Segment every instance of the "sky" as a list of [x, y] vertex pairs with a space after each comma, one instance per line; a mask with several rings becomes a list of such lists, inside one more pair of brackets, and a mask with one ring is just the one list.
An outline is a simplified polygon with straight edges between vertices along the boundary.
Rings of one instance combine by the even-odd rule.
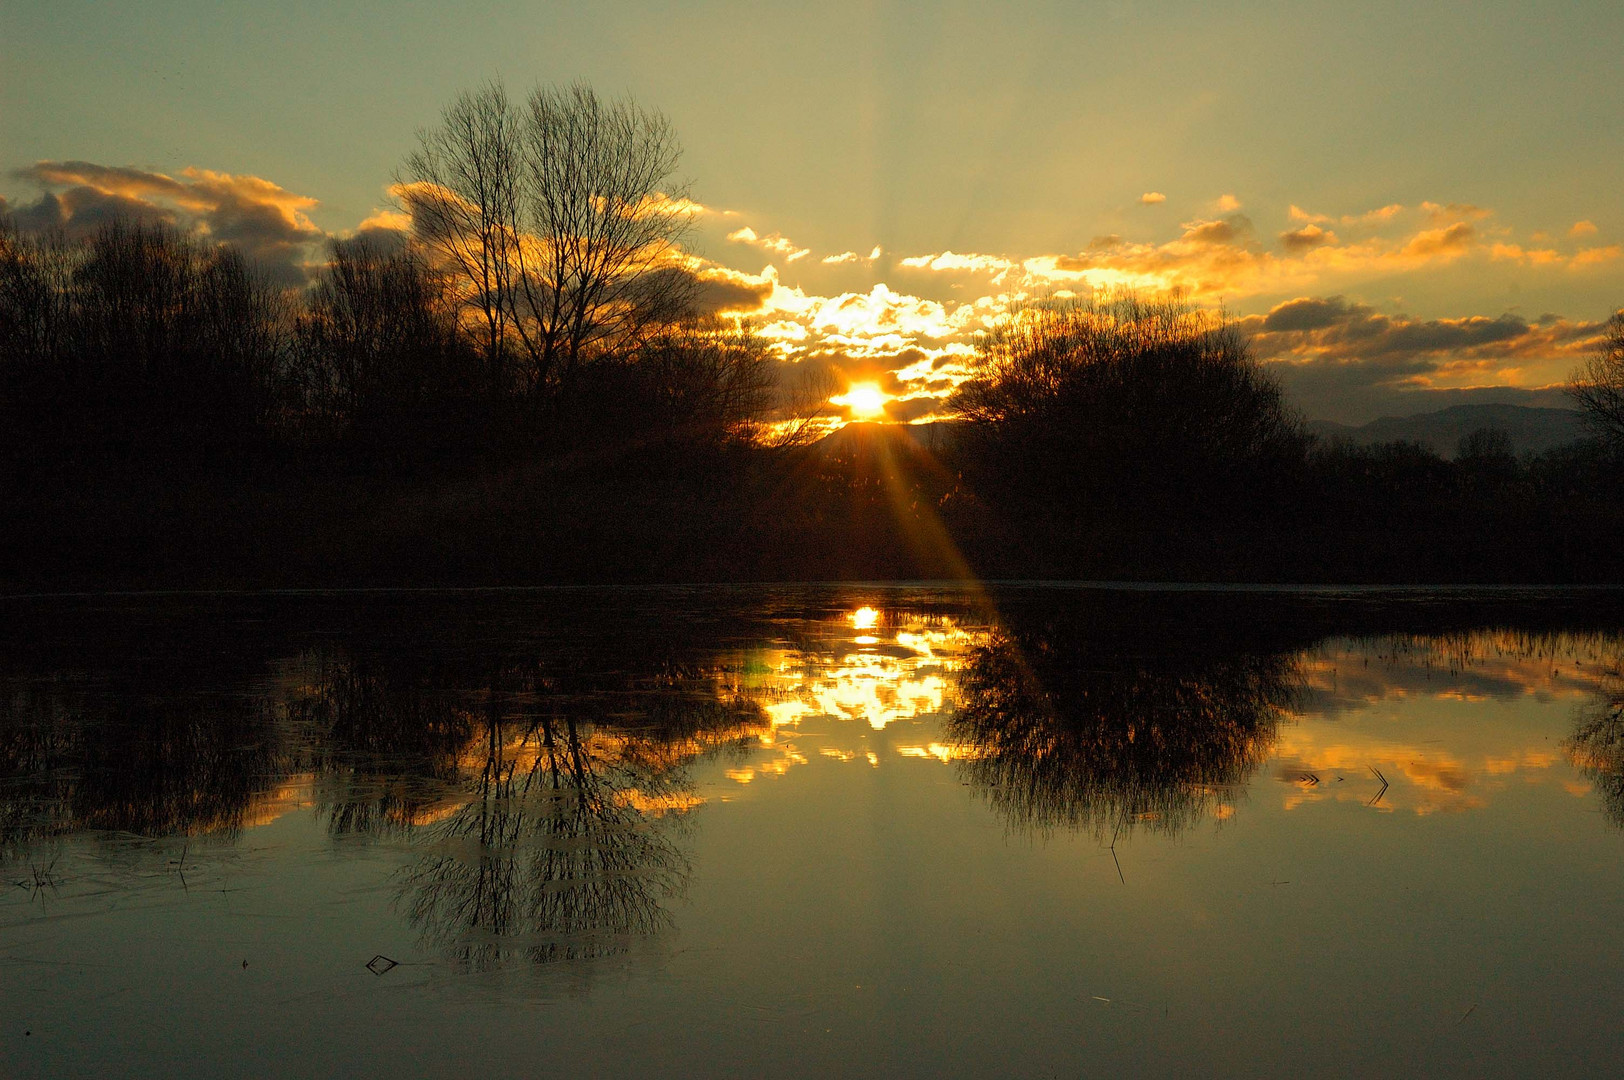
[[848, 380], [878, 382], [896, 420], [940, 416], [947, 391], [967, 373], [977, 334], [1017, 298], [1112, 288], [1177, 289], [1236, 318], [1305, 416], [1354, 423], [1475, 400], [1562, 405], [1559, 387], [1624, 299], [1624, 77], [1624, 5], [1607, 2], [1483, 3], [1022, 3], [485, 3], [58, 0], [7, 5], [0, 37], [0, 196], [23, 223], [93, 222], [111, 212], [147, 209], [242, 247], [292, 283], [320, 264], [322, 245], [391, 209], [390, 186], [415, 137], [457, 93], [499, 76], [513, 91], [579, 80], [667, 113], [686, 148], [679, 171], [697, 205], [690, 247], [788, 362], [836, 366]]

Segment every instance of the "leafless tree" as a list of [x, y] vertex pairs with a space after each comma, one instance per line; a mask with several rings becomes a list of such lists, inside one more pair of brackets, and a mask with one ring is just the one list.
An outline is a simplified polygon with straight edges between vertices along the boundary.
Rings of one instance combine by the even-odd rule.
[[66, 349], [71, 326], [71, 284], [80, 249], [68, 243], [64, 235], [22, 236], [8, 219], [0, 217], [0, 368], [15, 374], [21, 369], [59, 361]]
[[506, 353], [516, 291], [515, 276], [523, 274], [523, 252], [520, 245], [522, 188], [524, 183], [523, 140], [519, 116], [500, 81], [462, 94], [443, 111], [439, 126], [419, 131], [419, 148], [405, 160], [401, 198], [412, 218], [415, 234], [464, 280], [465, 299], [477, 310], [488, 377], [494, 388], [506, 389]]
[[604, 101], [587, 85], [535, 89], [520, 110], [499, 82], [462, 95], [445, 110], [439, 126], [420, 133], [420, 148], [406, 160], [400, 192], [419, 236], [459, 273], [483, 324], [486, 356], [493, 369], [501, 368], [510, 349], [522, 362], [515, 381], [522, 392], [546, 392], [570, 381], [585, 362], [639, 343], [651, 329], [685, 312], [694, 279], [681, 269], [677, 246], [689, 222], [685, 187], [671, 179], [681, 151], [668, 119], [629, 100]]
[[671, 437], [714, 444], [752, 440], [772, 404], [773, 382], [767, 345], [745, 326], [732, 327], [714, 320], [686, 320], [659, 325], [638, 348], [633, 357], [656, 413], [655, 421]]
[[1592, 426], [1605, 438], [1617, 445], [1624, 445], [1624, 309], [1620, 309], [1608, 320], [1604, 340], [1573, 374], [1568, 389], [1569, 396], [1579, 404]]
[[457, 377], [458, 328], [455, 309], [442, 280], [415, 245], [389, 246], [375, 239], [361, 237], [332, 244], [329, 261], [316, 282], [299, 323], [300, 371], [310, 407], [317, 414], [338, 422], [399, 419], [400, 408], [420, 404], [426, 397], [447, 390]]
[[831, 399], [841, 391], [841, 380], [832, 368], [804, 361], [788, 375], [779, 392], [778, 420], [762, 439], [770, 448], [786, 450], [811, 445], [827, 432], [825, 421], [835, 411]]
[[537, 242], [537, 266], [526, 266], [524, 304], [535, 330], [526, 343], [536, 365], [536, 378], [567, 377], [594, 351], [619, 347], [638, 339], [647, 327], [675, 317], [687, 307], [688, 275], [664, 272], [691, 218], [684, 210], [686, 185], [671, 182], [681, 151], [669, 119], [628, 100], [603, 102], [590, 87], [578, 83], [566, 89], [538, 87], [530, 96], [525, 131], [526, 223]]

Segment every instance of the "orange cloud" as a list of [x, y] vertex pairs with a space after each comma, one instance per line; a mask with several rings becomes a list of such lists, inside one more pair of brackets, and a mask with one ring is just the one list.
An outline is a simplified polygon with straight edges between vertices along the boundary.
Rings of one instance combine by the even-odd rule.
[[1298, 229], [1282, 232], [1279, 237], [1283, 247], [1290, 252], [1305, 251], [1324, 244], [1337, 244], [1337, 237], [1335, 233], [1321, 228], [1315, 224], [1308, 224]]
[[291, 192], [264, 178], [187, 167], [178, 177], [128, 166], [106, 166], [84, 161], [41, 161], [15, 174], [47, 189], [39, 202], [21, 211], [26, 223], [61, 228], [74, 232], [92, 228], [114, 217], [165, 221], [223, 243], [234, 244], [276, 276], [290, 282], [302, 280], [313, 245], [327, 235], [306, 216], [318, 203], [314, 198]]
[[794, 262], [810, 254], [810, 250], [799, 246], [776, 232], [764, 236], [758, 235], [753, 228], [746, 226], [728, 234], [727, 239], [734, 242], [749, 244], [767, 251], [785, 256], [787, 262]]

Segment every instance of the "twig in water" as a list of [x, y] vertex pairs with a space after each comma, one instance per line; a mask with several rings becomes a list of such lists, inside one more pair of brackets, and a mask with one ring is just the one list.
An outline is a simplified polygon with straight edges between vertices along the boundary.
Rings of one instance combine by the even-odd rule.
[[1377, 794], [1373, 797], [1367, 805], [1373, 807], [1378, 804], [1389, 788], [1389, 782], [1379, 770], [1373, 766], [1368, 766], [1372, 772], [1381, 783], [1381, 787]]

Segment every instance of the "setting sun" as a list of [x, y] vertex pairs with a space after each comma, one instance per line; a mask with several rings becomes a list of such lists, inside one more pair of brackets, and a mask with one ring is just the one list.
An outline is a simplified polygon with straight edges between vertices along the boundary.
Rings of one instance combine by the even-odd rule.
[[846, 394], [829, 399], [834, 403], [848, 408], [855, 419], [871, 419], [883, 416], [889, 397], [876, 383], [866, 382], [851, 385]]

